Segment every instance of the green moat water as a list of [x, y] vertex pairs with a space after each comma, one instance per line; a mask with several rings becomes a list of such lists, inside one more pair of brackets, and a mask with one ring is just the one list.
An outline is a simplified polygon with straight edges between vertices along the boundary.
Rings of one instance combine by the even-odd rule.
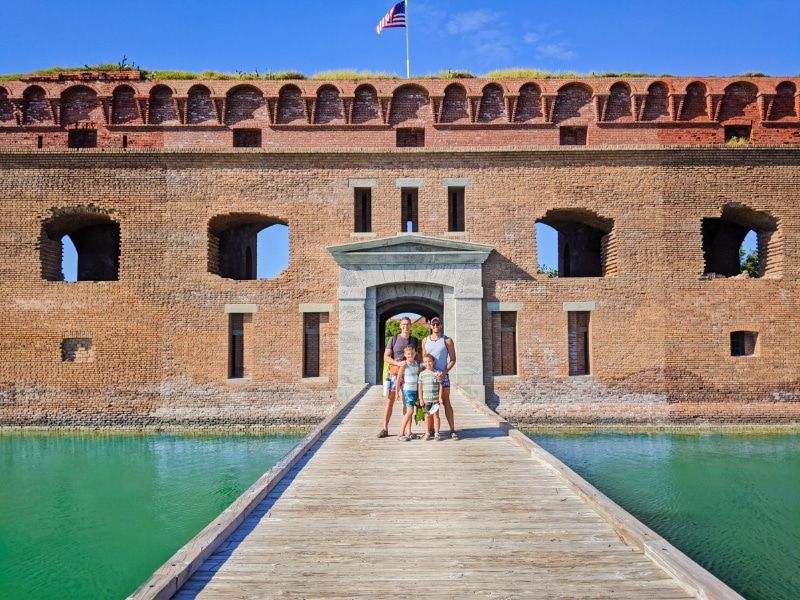
[[0, 599], [122, 599], [135, 590], [175, 552], [200, 531], [302, 439], [303, 435], [267, 435], [93, 434], [40, 432], [36, 433], [0, 433]]
[[[64, 598], [124, 598], [294, 446], [303, 436], [138, 434], [0, 433], [0, 599]], [[771, 434], [597, 432], [578, 433], [528, 432], [530, 436], [617, 502], [750, 600], [799, 598], [800, 577], [800, 431]]]
[[528, 436], [571, 468], [605, 494], [749, 600], [795, 600], [800, 597], [800, 431], [763, 433], [685, 432], [660, 433], [599, 431], [583, 432], [551, 432], [527, 431]]

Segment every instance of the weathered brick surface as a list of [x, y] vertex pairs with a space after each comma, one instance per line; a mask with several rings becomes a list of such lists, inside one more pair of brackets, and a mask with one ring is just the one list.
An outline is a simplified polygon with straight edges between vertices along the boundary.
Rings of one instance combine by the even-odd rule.
[[[418, 194], [418, 230], [426, 236], [448, 237], [446, 178], [466, 178], [464, 239], [495, 246], [483, 269], [484, 302], [522, 303], [517, 318], [517, 376], [494, 378], [500, 319], [483, 313], [486, 399], [504, 415], [525, 422], [784, 422], [800, 420], [800, 328], [798, 324], [800, 245], [800, 149], [759, 144], [799, 144], [795, 79], [706, 80], [714, 95], [702, 108], [730, 120], [752, 120], [756, 109], [768, 120], [752, 122], [754, 144], [746, 148], [659, 146], [649, 144], [715, 143], [724, 139], [724, 122], [672, 119], [693, 80], [548, 82], [278, 82], [206, 82], [80, 81], [3, 82], [12, 109], [0, 128], [0, 244], [5, 260], [0, 263], [0, 424], [306, 424], [318, 421], [332, 410], [342, 349], [338, 343], [337, 267], [325, 247], [352, 242], [354, 193], [349, 178], [378, 181], [371, 191], [372, 232], [379, 238], [396, 235], [400, 214], [398, 178], [423, 178]], [[743, 206], [777, 223], [776, 232], [762, 238], [769, 271], [760, 279], [704, 277], [702, 222]], [[275, 280], [231, 280], [209, 271], [219, 249], [208, 229], [237, 222], [285, 223], [290, 230], [290, 264]], [[549, 279], [537, 273], [536, 221], [577, 212], [596, 226], [612, 225], [604, 242], [605, 276]], [[119, 275], [117, 281], [65, 282], [56, 280], [58, 236], [70, 232], [71, 213], [119, 224]], [[592, 380], [570, 379], [567, 303], [596, 303], [590, 318]], [[245, 382], [228, 383], [228, 304], [257, 305], [245, 323]], [[320, 319], [320, 380], [303, 380], [303, 304], [333, 305]], [[98, 120], [98, 150], [47, 150], [66, 147], [67, 126], [46, 121], [51, 109]], [[553, 118], [585, 121], [588, 148], [534, 148], [559, 143], [559, 128], [547, 121]], [[261, 129], [263, 150], [233, 150], [230, 121]], [[730, 356], [731, 331], [759, 332], [756, 356]], [[396, 149], [396, 125], [424, 130], [425, 148]], [[178, 124], [146, 126], [142, 110], [158, 112]], [[23, 112], [14, 112], [24, 97], [37, 100]], [[36, 150], [37, 135], [44, 138], [44, 150]], [[85, 89], [97, 90], [97, 105]]]

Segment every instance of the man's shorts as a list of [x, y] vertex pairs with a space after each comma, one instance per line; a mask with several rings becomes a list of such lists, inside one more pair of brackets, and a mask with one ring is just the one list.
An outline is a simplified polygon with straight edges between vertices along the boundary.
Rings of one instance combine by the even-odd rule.
[[450, 388], [450, 383], [449, 374], [445, 374], [441, 382], [443, 388]]
[[417, 403], [418, 395], [417, 391], [404, 391], [405, 405], [407, 407], [414, 407]]

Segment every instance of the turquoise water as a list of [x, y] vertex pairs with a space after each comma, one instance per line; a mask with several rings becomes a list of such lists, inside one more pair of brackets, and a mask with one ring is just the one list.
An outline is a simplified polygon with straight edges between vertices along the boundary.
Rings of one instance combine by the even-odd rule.
[[563, 433], [528, 431], [527, 435], [628, 511], [749, 600], [795, 600], [800, 597], [800, 432], [727, 434], [721, 433], [636, 433], [603, 431]]
[[304, 436], [292, 435], [67, 434], [53, 433], [0, 434], [0, 599], [121, 599], [131, 593], [184, 544], [206, 526], [294, 446]]

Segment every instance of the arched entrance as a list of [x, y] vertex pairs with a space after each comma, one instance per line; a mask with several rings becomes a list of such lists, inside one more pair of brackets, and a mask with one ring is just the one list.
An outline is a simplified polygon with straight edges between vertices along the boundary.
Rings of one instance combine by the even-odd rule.
[[421, 314], [440, 314], [446, 331], [456, 342], [458, 361], [451, 373], [451, 381], [475, 397], [484, 399], [483, 372], [482, 307], [483, 298], [482, 265], [494, 248], [488, 245], [434, 238], [415, 234], [402, 234], [397, 236], [330, 247], [329, 251], [339, 266], [338, 306], [339, 310], [339, 346], [349, 351], [339, 353], [337, 396], [341, 402], [359, 391], [365, 383], [379, 384], [383, 349], [382, 327], [388, 317], [404, 310]]
[[414, 284], [390, 284], [379, 286], [376, 291], [376, 310], [378, 327], [375, 333], [377, 341], [376, 348], [376, 365], [378, 370], [376, 376], [379, 382], [382, 375], [382, 357], [384, 352], [383, 339], [386, 322], [391, 317], [400, 313], [413, 313], [422, 315], [428, 320], [435, 315], [442, 316], [444, 308], [444, 295], [442, 286], [433, 284], [421, 283]]

